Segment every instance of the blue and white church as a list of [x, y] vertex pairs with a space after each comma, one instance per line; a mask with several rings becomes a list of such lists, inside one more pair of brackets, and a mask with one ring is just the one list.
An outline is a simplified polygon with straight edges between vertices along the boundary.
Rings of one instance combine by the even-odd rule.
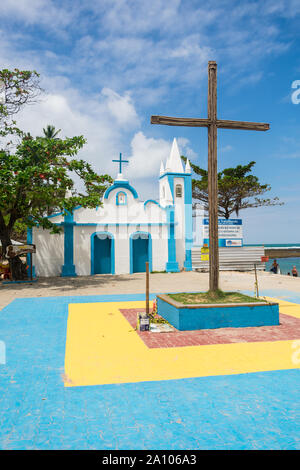
[[64, 229], [58, 234], [52, 234], [38, 226], [28, 230], [28, 242], [37, 245], [33, 260], [36, 275], [45, 277], [54, 276], [79, 276], [102, 274], [125, 274], [145, 271], [145, 262], [149, 262], [150, 271], [158, 271], [177, 272], [181, 270], [192, 270], [191, 252], [193, 240], [192, 193], [192, 180], [190, 163], [182, 164], [176, 139], [174, 139], [169, 156], [165, 164], [161, 163], [159, 179], [159, 200], [151, 199], [142, 201], [134, 188], [123, 175], [121, 166], [115, 182], [105, 191], [100, 205], [93, 209], [78, 207], [74, 209], [72, 214], [57, 213], [50, 216], [52, 221]]

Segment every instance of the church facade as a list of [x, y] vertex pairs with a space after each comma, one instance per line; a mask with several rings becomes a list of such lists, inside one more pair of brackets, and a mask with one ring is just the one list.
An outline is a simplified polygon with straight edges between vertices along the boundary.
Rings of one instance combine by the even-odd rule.
[[104, 193], [101, 205], [93, 209], [76, 207], [71, 214], [56, 213], [50, 216], [52, 222], [64, 228], [59, 234], [52, 234], [47, 230], [37, 227], [28, 230], [28, 242], [37, 245], [33, 260], [36, 276], [67, 276], [103, 274], [125, 274], [145, 271], [145, 261], [149, 262], [150, 271], [158, 271], [177, 272], [183, 269], [192, 270], [191, 250], [193, 242], [192, 189], [191, 168], [188, 160], [184, 168], [181, 159], [176, 140], [174, 139], [170, 154], [165, 164], [161, 164], [159, 180], [159, 201], [152, 199], [141, 201], [135, 189], [120, 172], [113, 183]]

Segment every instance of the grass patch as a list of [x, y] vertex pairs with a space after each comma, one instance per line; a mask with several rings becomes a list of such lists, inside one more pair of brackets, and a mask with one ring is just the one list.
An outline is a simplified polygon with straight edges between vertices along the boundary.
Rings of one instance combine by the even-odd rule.
[[212, 292], [210, 291], [202, 293], [188, 293], [168, 294], [172, 299], [178, 302], [185, 304], [193, 304], [228, 303], [226, 304], [235, 303], [265, 302], [265, 300], [253, 297], [236, 292], [224, 292], [220, 290], [216, 292]]

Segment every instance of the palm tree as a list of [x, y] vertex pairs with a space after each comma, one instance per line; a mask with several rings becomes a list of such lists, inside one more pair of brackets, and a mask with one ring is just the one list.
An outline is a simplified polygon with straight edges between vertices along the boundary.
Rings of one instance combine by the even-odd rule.
[[47, 138], [55, 138], [57, 135], [61, 130], [62, 129], [57, 130], [56, 132], [55, 127], [56, 126], [49, 125], [48, 124], [46, 128], [47, 129], [43, 128], [44, 136]]

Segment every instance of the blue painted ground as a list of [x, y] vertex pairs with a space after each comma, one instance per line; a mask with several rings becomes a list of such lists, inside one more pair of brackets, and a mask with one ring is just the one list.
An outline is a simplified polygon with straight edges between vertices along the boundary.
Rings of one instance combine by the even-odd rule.
[[214, 377], [129, 384], [65, 388], [63, 384], [64, 361], [68, 303], [119, 300], [142, 300], [142, 295], [119, 295], [121, 296], [57, 297], [26, 299], [17, 299], [0, 312], [0, 340], [6, 341], [7, 363], [0, 366], [0, 449], [214, 449], [300, 449], [299, 383], [300, 370], [293, 370]]
[[[299, 293], [282, 289], [281, 290], [277, 289], [263, 289], [259, 291], [260, 296], [272, 297], [275, 298], [300, 304], [300, 291]], [[254, 291], [250, 291], [246, 290], [241, 292], [250, 295], [254, 296]]]

